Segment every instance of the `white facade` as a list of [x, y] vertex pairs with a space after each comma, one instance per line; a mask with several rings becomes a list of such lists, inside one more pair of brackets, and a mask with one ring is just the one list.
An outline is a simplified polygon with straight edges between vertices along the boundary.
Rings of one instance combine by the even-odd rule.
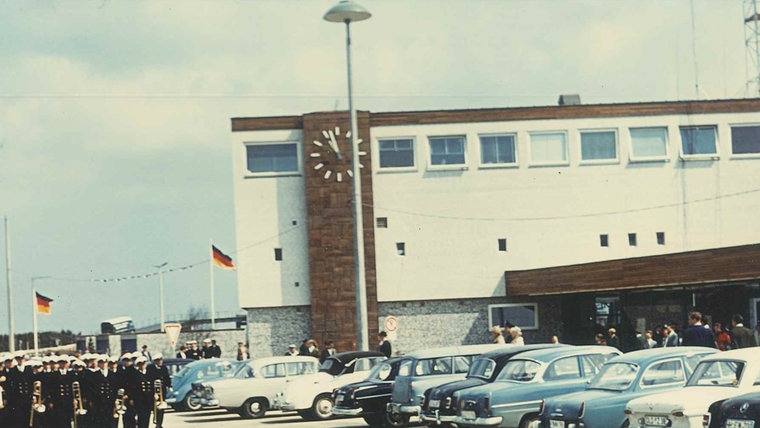
[[[373, 199], [375, 218], [387, 218], [387, 228], [375, 228], [375, 242], [378, 302], [505, 296], [504, 271], [528, 269], [755, 243], [760, 242], [760, 155], [731, 155], [731, 126], [760, 124], [760, 113], [748, 113], [675, 115], [515, 121], [372, 127]], [[285, 176], [251, 178], [246, 172], [246, 142], [298, 141], [301, 145], [301, 130], [234, 132], [234, 164], [240, 303], [245, 308], [310, 304], [305, 196], [304, 163], [300, 158], [301, 172]], [[630, 128], [667, 127], [667, 154], [655, 160], [632, 160]], [[500, 167], [480, 164], [480, 135], [513, 134], [516, 140], [516, 163]], [[617, 160], [581, 162], [580, 131], [609, 130], [616, 131]], [[717, 126], [717, 153], [691, 158], [682, 155], [680, 127], [700, 125]], [[430, 166], [429, 136], [465, 136], [465, 166]], [[379, 140], [413, 138], [415, 167], [388, 169], [379, 168]], [[531, 161], [531, 141], [546, 132], [563, 134], [566, 142], [566, 160], [548, 165]], [[273, 248], [284, 248], [284, 261], [274, 262]], [[499, 251], [498, 239], [506, 239], [507, 251]], [[600, 235], [608, 235], [608, 247], [600, 246]], [[629, 244], [629, 234], [636, 234], [636, 245]], [[400, 255], [396, 243], [404, 243], [404, 255]], [[657, 233], [663, 233], [664, 244], [657, 243]]]

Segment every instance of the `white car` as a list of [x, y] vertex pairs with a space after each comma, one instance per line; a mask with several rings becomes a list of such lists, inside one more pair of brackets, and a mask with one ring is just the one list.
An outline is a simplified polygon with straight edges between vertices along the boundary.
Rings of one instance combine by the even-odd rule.
[[685, 387], [667, 392], [642, 397], [629, 401], [625, 410], [631, 428], [656, 427], [685, 428], [703, 428], [703, 417], [707, 412], [710, 405], [714, 402], [751, 392], [760, 391], [760, 348], [755, 347], [729, 351], [710, 355], [701, 360], [690, 377]]
[[322, 365], [319, 373], [301, 377], [288, 382], [286, 386], [281, 393], [277, 395], [273, 407], [282, 410], [296, 410], [303, 419], [310, 420], [323, 420], [331, 417], [334, 403], [332, 395], [333, 390], [348, 384], [366, 379], [371, 369], [386, 358], [382, 353], [373, 351], [354, 351], [336, 354], [326, 359]]
[[264, 416], [267, 410], [271, 409], [276, 395], [285, 388], [287, 381], [302, 376], [317, 373], [319, 369], [319, 362], [316, 358], [308, 356], [280, 356], [262, 358], [250, 361], [241, 367], [233, 378], [219, 380], [214, 382], [204, 383], [204, 405], [212, 406], [217, 405], [230, 411], [239, 413], [243, 418], [259, 418]]

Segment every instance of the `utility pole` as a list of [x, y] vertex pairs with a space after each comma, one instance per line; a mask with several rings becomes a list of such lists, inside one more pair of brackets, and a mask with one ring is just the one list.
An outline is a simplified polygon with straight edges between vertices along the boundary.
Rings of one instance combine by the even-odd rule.
[[8, 221], [7, 215], [4, 218], [4, 227], [6, 246], [6, 269], [7, 291], [9, 326], [9, 333], [8, 337], [9, 343], [9, 352], [15, 352], [15, 345], [14, 322], [12, 298], [11, 264], [11, 259], [10, 250], [11, 252]]

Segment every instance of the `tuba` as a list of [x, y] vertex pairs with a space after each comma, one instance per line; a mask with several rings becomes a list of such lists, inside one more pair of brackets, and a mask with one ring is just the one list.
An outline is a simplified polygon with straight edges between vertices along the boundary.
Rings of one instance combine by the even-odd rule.
[[41, 381], [34, 381], [33, 385], [32, 402], [31, 410], [30, 411], [29, 426], [32, 427], [34, 426], [34, 419], [35, 413], [45, 413], [46, 408], [42, 401], [42, 385]]
[[83, 408], [83, 403], [80, 384], [77, 380], [72, 383], [72, 393], [73, 397], [74, 417], [73, 416], [74, 423], [74, 427], [77, 428], [78, 426], [78, 416], [81, 416], [87, 414], [87, 410]]
[[124, 388], [119, 388], [117, 391], [116, 398], [114, 402], [113, 418], [117, 420], [117, 427], [118, 425], [118, 421], [121, 417], [126, 411], [125, 403], [127, 399]]
[[163, 385], [162, 381], [158, 379], [154, 381], [154, 410], [153, 423], [157, 425], [157, 416], [159, 410], [167, 410], [170, 406], [164, 400], [163, 389]]

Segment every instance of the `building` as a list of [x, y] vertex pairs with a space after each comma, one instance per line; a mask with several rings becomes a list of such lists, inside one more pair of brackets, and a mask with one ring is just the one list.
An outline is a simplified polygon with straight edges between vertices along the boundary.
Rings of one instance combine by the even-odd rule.
[[[760, 99], [590, 105], [562, 102], [559, 106], [357, 114], [363, 168], [362, 181], [369, 329], [371, 339], [389, 315], [398, 318], [396, 350], [404, 351], [450, 343], [481, 343], [489, 340], [488, 327], [509, 322], [521, 327], [528, 342], [544, 341], [555, 334], [568, 343], [591, 342], [594, 329], [616, 324], [626, 337], [668, 321], [683, 322], [693, 306], [719, 322], [736, 311], [756, 323], [760, 284]], [[350, 147], [346, 136], [348, 112], [322, 112], [291, 117], [232, 118], [240, 306], [247, 310], [251, 349], [263, 354], [284, 352], [286, 344], [310, 337], [335, 340], [340, 350], [356, 347]]]

